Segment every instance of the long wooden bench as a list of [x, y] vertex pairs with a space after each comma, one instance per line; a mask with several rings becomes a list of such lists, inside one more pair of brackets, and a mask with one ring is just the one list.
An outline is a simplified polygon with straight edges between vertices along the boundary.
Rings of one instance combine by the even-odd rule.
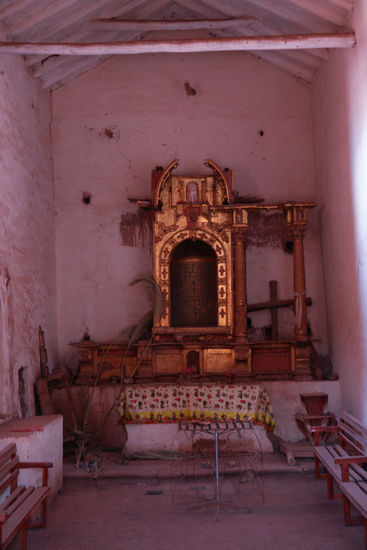
[[[346, 525], [364, 524], [365, 534], [365, 546], [367, 550], [367, 472], [362, 466], [367, 464], [367, 428], [357, 419], [347, 412], [342, 412], [336, 426], [314, 426], [309, 429], [314, 434], [314, 449], [316, 478], [327, 477], [329, 499], [343, 497], [343, 504], [344, 520]], [[325, 445], [320, 445], [320, 436], [326, 432], [335, 433], [337, 437], [333, 444]], [[351, 505], [356, 509], [362, 518], [351, 517]], [[336, 482], [340, 490], [340, 495], [334, 495], [334, 482]], [[327, 473], [321, 474], [321, 464]]]
[[[341, 495], [334, 495], [334, 480], [339, 487], [343, 479], [343, 474], [349, 476], [348, 479], [354, 482], [367, 482], [367, 472], [359, 465], [367, 460], [367, 428], [363, 426], [360, 421], [347, 412], [342, 412], [339, 417], [336, 425], [330, 426], [312, 426], [309, 428], [314, 438], [315, 473], [317, 478], [326, 477], [328, 484], [328, 495], [330, 499], [336, 498]], [[322, 435], [335, 432], [336, 440], [333, 444], [320, 444]], [[326, 473], [321, 475], [321, 464], [324, 468]]]
[[[19, 534], [19, 550], [26, 550], [27, 542], [27, 529], [37, 527], [45, 527], [47, 522], [47, 501], [50, 491], [48, 484], [48, 469], [52, 467], [52, 463], [44, 462], [21, 462], [18, 457], [15, 444], [9, 444], [0, 451], [0, 494], [9, 493], [6, 497], [0, 504], [0, 550], [5, 549], [18, 532]], [[19, 470], [26, 468], [42, 468], [42, 487], [28, 487], [18, 486], [18, 480]], [[39, 507], [41, 510], [40, 520], [35, 523], [30, 520]]]

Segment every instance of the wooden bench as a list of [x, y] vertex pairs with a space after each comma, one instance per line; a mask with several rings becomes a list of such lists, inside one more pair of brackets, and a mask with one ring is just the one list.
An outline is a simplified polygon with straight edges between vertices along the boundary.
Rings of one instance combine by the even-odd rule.
[[[346, 525], [364, 524], [365, 538], [365, 547], [367, 550], [367, 482], [362, 482], [347, 481], [341, 483], [340, 488], [343, 495], [343, 502], [344, 520]], [[352, 517], [351, 512], [351, 505], [360, 513], [361, 518]]]
[[[328, 495], [330, 499], [337, 498], [341, 495], [334, 495], [334, 480], [339, 486], [343, 480], [343, 473], [349, 476], [350, 481], [357, 482], [363, 482], [367, 481], [367, 472], [359, 465], [367, 460], [367, 428], [362, 425], [360, 421], [347, 412], [342, 412], [339, 417], [336, 425], [328, 426], [310, 426], [309, 431], [313, 434], [314, 438], [315, 473], [317, 478], [326, 477], [328, 485]], [[322, 438], [325, 434], [334, 432], [337, 437], [336, 441], [331, 444], [320, 444]], [[326, 474], [321, 474], [321, 465], [325, 468]]]
[[[0, 495], [6, 491], [10, 494], [0, 504], [0, 550], [4, 550], [19, 531], [19, 550], [26, 550], [27, 542], [27, 529], [35, 527], [45, 527], [47, 522], [47, 501], [50, 491], [48, 484], [48, 470], [54, 464], [46, 462], [20, 462], [16, 449], [16, 444], [10, 444], [0, 451]], [[28, 487], [18, 486], [18, 480], [19, 470], [26, 468], [42, 468], [42, 487]], [[38, 508], [40, 508], [41, 514], [40, 520], [36, 522], [31, 522], [31, 517]]]
[[[343, 504], [344, 520], [346, 525], [364, 524], [365, 532], [365, 545], [367, 550], [367, 471], [361, 466], [367, 463], [367, 428], [357, 419], [348, 413], [342, 412], [336, 426], [314, 426], [309, 429], [314, 435], [314, 448], [316, 477], [322, 477], [320, 466], [324, 466], [328, 483], [328, 495], [330, 499], [343, 497]], [[326, 432], [335, 432], [337, 439], [334, 444], [326, 445], [320, 445], [320, 436]], [[351, 505], [358, 511], [362, 518], [356, 518], [351, 516]], [[334, 481], [339, 485], [340, 495], [334, 495]]]

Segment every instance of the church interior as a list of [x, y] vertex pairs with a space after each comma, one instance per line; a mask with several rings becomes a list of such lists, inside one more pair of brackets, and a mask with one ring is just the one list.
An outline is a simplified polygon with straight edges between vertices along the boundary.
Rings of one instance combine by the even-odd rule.
[[[367, 250], [366, 192], [367, 124], [367, 7], [363, 0], [118, 0], [0, 0], [0, 247], [0, 449], [15, 442], [21, 460], [51, 461], [50, 480], [52, 497], [62, 486], [63, 453], [90, 421], [94, 431], [93, 443], [134, 454], [167, 452], [189, 453], [194, 444], [183, 431], [203, 429], [218, 453], [218, 429], [241, 431], [248, 422], [264, 452], [281, 452], [284, 460], [294, 466], [295, 458], [314, 457], [312, 433], [323, 426], [358, 431], [358, 455], [367, 454]], [[77, 463], [87, 463], [86, 450], [78, 448]]]

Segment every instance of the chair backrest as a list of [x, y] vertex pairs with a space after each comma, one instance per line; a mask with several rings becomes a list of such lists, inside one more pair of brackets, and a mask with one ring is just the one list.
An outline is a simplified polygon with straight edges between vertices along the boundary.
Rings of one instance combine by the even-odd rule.
[[0, 493], [2, 493], [6, 488], [10, 486], [10, 491], [13, 491], [17, 487], [19, 470], [18, 470], [17, 466], [19, 462], [19, 458], [17, 455], [16, 445], [12, 443], [3, 448], [0, 452]]
[[339, 423], [339, 435], [342, 439], [345, 444], [351, 448], [358, 454], [367, 454], [367, 429], [359, 420], [349, 413], [343, 410], [340, 415], [338, 425]]

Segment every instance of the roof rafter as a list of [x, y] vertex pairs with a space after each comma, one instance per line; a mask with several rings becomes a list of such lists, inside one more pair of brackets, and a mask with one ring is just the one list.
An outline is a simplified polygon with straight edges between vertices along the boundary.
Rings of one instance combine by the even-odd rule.
[[125, 31], [130, 30], [151, 31], [182, 30], [208, 29], [207, 30], [222, 28], [231, 28], [242, 24], [245, 22], [253, 19], [253, 17], [247, 16], [242, 17], [219, 19], [180, 19], [156, 20], [138, 19], [140, 20], [100, 19], [92, 20], [87, 23], [88, 28], [93, 28], [99, 31], [103, 30], [107, 31], [116, 30]]
[[321, 19], [328, 21], [330, 21], [336, 25], [341, 26], [345, 25], [345, 16], [342, 9], [340, 7], [328, 8], [325, 2], [321, 2], [318, 0], [291, 0], [292, 4]]
[[64, 43], [34, 43], [0, 42], [0, 53], [28, 55], [28, 54], [57, 55], [111, 55], [153, 53], [183, 53], [213, 51], [243, 51], [296, 49], [313, 48], [349, 48], [355, 46], [356, 42], [354, 32], [343, 33], [269, 36], [260, 36], [225, 38], [177, 40], [138, 41], [99, 43], [78, 43], [74, 44]]
[[[335, 29], [335, 25], [329, 21], [319, 21], [306, 12], [301, 14], [293, 9], [289, 3], [275, 2], [272, 0], [246, 0], [247, 8], [247, 12], [252, 14], [260, 9], [269, 17], [277, 21], [283, 19], [283, 23], [293, 23], [298, 25], [306, 31], [321, 32], [327, 32]], [[241, 4], [235, 0], [228, 0], [224, 3], [220, 0], [202, 0], [213, 6], [221, 7], [227, 15], [236, 16], [241, 12]], [[250, 11], [251, 7], [253, 11]]]

